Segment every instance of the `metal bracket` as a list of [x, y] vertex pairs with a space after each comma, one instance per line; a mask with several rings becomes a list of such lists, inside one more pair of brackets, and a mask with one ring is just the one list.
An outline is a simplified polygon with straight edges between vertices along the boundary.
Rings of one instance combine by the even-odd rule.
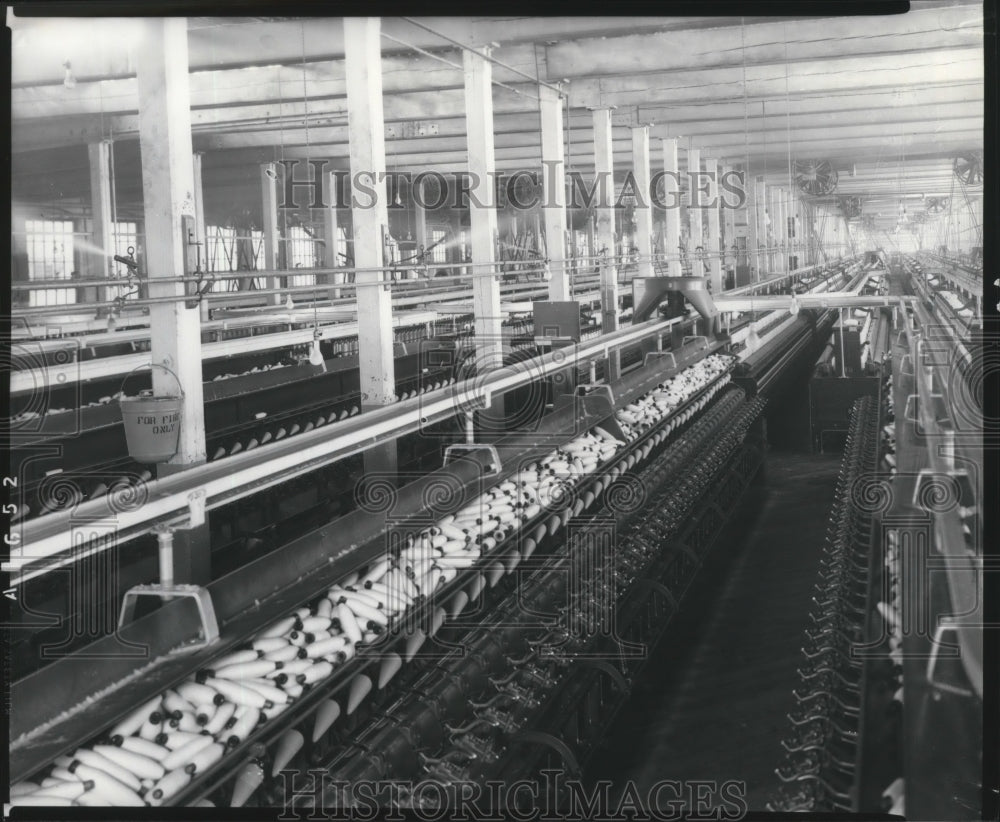
[[605, 394], [607, 399], [612, 406], [614, 406], [614, 394], [610, 385], [601, 383], [578, 384], [574, 391], [574, 396], [581, 397]]
[[[951, 692], [962, 696], [971, 697], [975, 696], [973, 691], [935, 679], [934, 675], [938, 658], [938, 652], [943, 634], [947, 631], [952, 631], [957, 635], [961, 625], [950, 620], [946, 621], [943, 620], [936, 628], [932, 642], [932, 650], [928, 660], [927, 675], [928, 684], [937, 690]], [[958, 651], [960, 645], [949, 646]], [[958, 658], [959, 654], [955, 654], [953, 658]]]
[[691, 335], [682, 337], [682, 346], [686, 346], [687, 344], [701, 340], [703, 349], [708, 347], [709, 343], [708, 338], [703, 335]]
[[491, 458], [487, 468], [487, 476], [498, 476], [501, 472], [502, 464], [497, 450], [494, 445], [471, 443], [465, 444], [453, 444], [446, 447], [442, 464], [446, 467], [456, 459], [460, 458], [464, 454], [486, 450]]
[[142, 596], [155, 596], [163, 600], [186, 597], [194, 599], [199, 613], [201, 624], [200, 638], [189, 642], [175, 649], [173, 653], [191, 652], [206, 647], [219, 639], [219, 628], [210, 594], [207, 589], [194, 585], [172, 585], [150, 584], [134, 586], [125, 592], [119, 620], [119, 628], [132, 621], [138, 598]]
[[643, 363], [644, 367], [648, 366], [653, 362], [670, 359], [671, 367], [677, 369], [676, 358], [672, 352], [656, 351], [646, 352]]

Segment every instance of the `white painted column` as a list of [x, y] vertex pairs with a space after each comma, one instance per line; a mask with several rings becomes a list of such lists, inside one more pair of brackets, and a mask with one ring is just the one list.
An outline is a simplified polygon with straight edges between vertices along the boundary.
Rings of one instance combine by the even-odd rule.
[[655, 273], [651, 259], [653, 251], [652, 245], [653, 215], [650, 194], [650, 155], [649, 126], [632, 126], [632, 157], [637, 199], [635, 211], [636, 223], [636, 246], [640, 259], [637, 269], [637, 277], [652, 277]]
[[360, 389], [363, 410], [391, 404], [396, 401], [395, 386], [391, 293], [388, 285], [383, 285], [384, 239], [388, 230], [385, 147], [379, 18], [345, 17], [343, 23], [344, 27], [350, 163], [351, 177], [374, 190], [374, 202], [356, 188], [352, 201], [352, 230], [355, 264], [358, 269], [376, 269], [356, 272], [359, 327]]
[[766, 249], [769, 241], [768, 236], [766, 207], [767, 201], [767, 186], [763, 176], [755, 176], [754, 180], [752, 213], [750, 218], [754, 231], [754, 237], [753, 258], [756, 269], [756, 280], [765, 279], [765, 273], [770, 271], [769, 253]]
[[[203, 154], [195, 152], [192, 157], [193, 179], [194, 188], [196, 223], [196, 235], [192, 240], [198, 244], [197, 249], [197, 255], [202, 271], [207, 272], [207, 240], [206, 221], [204, 207], [202, 167]], [[210, 304], [207, 299], [202, 299], [200, 306], [201, 321], [210, 321]]]
[[788, 205], [788, 191], [784, 188], [778, 188], [777, 193], [778, 230], [776, 236], [778, 247], [778, 271], [784, 273], [788, 271], [788, 255], [789, 241], [787, 227]]
[[[264, 270], [275, 271], [279, 269], [279, 255], [280, 237], [278, 227], [278, 204], [277, 195], [278, 175], [276, 163], [268, 163], [261, 166], [262, 214], [263, 247], [260, 265]], [[265, 279], [265, 289], [274, 291], [280, 287], [280, 277], [268, 275]], [[275, 293], [267, 297], [267, 303], [274, 305], [279, 305], [285, 302], [285, 296]]]
[[701, 170], [700, 150], [690, 147], [689, 140], [688, 157], [689, 195], [689, 244], [688, 255], [692, 265], [692, 276], [703, 276], [703, 260], [701, 254], [697, 251], [698, 247], [703, 246], [703, 222], [702, 199], [699, 190], [700, 177], [695, 173]]
[[411, 189], [411, 196], [415, 212], [415, 240], [418, 250], [422, 246], [425, 250], [429, 245], [429, 240], [427, 226], [427, 211], [424, 205], [426, 201], [423, 196], [423, 179], [417, 183], [420, 189], [419, 193]]
[[[614, 204], [615, 200], [612, 114], [611, 108], [599, 108], [592, 111], [594, 143], [595, 184], [599, 186], [596, 192], [596, 244], [598, 253], [604, 252], [609, 261], [613, 261], [616, 253], [615, 238], [615, 221]], [[602, 330], [606, 333], [618, 329], [618, 301], [617, 266], [612, 262], [601, 269]]]
[[[111, 202], [110, 152], [113, 150], [111, 141], [104, 140], [88, 145], [88, 151], [90, 174], [92, 243], [101, 251], [89, 253], [86, 270], [90, 277], [105, 279], [110, 277], [114, 269], [112, 258], [116, 251], [114, 245]], [[96, 291], [96, 301], [105, 302], [117, 295], [117, 290], [109, 287], [97, 286]]]
[[567, 222], [565, 196], [565, 166], [563, 130], [564, 100], [561, 94], [546, 86], [540, 86], [541, 153], [543, 165], [543, 210], [546, 244], [546, 256], [550, 263], [549, 300], [564, 301], [571, 299], [570, 279], [567, 262], [566, 245]]
[[[477, 207], [470, 201], [470, 231], [472, 259], [474, 318], [478, 373], [485, 374], [502, 366], [502, 321], [499, 280], [494, 272], [497, 219], [495, 206]], [[466, 50], [463, 56], [469, 170], [473, 183], [470, 192], [470, 200], [474, 198], [481, 203], [493, 203], [495, 199], [493, 191], [495, 171], [494, 128], [492, 92], [492, 64], [486, 59], [490, 51], [487, 46], [481, 54]]]
[[720, 213], [718, 177], [719, 165], [716, 159], [707, 157], [704, 161], [704, 171], [709, 175], [707, 179], [708, 187], [706, 209], [708, 229], [708, 237], [706, 249], [709, 265], [709, 281], [713, 294], [718, 295], [722, 293], [723, 288], [720, 234]]
[[[195, 221], [195, 204], [188, 65], [187, 26], [186, 18], [144, 19], [145, 36], [142, 48], [137, 50], [138, 120], [141, 153], [148, 291], [151, 298], [184, 297], [184, 283], [159, 280], [185, 276], [187, 244], [183, 221]], [[172, 466], [188, 466], [206, 461], [202, 374], [200, 310], [187, 308], [183, 299], [150, 305], [151, 362], [168, 367], [176, 374], [184, 394], [177, 454], [169, 461]], [[176, 379], [158, 367], [153, 369], [152, 381], [156, 396], [177, 395]]]
[[664, 182], [665, 222], [665, 250], [668, 256], [668, 272], [670, 276], [682, 276], [680, 256], [681, 236], [681, 219], [682, 209], [678, 157], [678, 142], [676, 138], [662, 139]]
[[[339, 225], [337, 206], [337, 182], [336, 171], [325, 171], [322, 175], [323, 225], [325, 245], [324, 264], [327, 268], [340, 268], [340, 260], [338, 251]], [[338, 287], [343, 281], [344, 276], [341, 272], [328, 275], [327, 282], [332, 282], [335, 287], [329, 290], [329, 299], [337, 299], [341, 298], [342, 290]]]
[[[619, 291], [617, 277], [614, 204], [615, 198], [612, 114], [612, 108], [596, 108], [592, 113], [594, 144], [594, 157], [596, 196], [596, 254], [604, 254], [607, 262], [601, 266], [600, 283], [602, 314], [602, 332], [608, 333], [618, 329]], [[620, 353], [616, 350], [609, 353], [608, 364], [608, 381], [616, 380], [620, 372]]]
[[[723, 226], [722, 236], [723, 259], [723, 278], [725, 283], [727, 270], [732, 269], [735, 275], [737, 238], [736, 233], [736, 209], [732, 207], [735, 203], [733, 195], [720, 185], [719, 189], [720, 195], [720, 204]], [[722, 168], [722, 179], [730, 180], [730, 186], [735, 180], [733, 165], [727, 164]]]

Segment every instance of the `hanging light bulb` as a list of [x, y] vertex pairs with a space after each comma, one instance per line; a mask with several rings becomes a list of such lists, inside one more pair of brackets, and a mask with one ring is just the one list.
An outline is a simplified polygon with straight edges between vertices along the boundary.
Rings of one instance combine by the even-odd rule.
[[318, 336], [315, 336], [318, 332], [314, 332], [314, 339], [311, 345], [309, 357], [309, 361], [312, 366], [322, 366], [325, 373], [326, 369], [325, 360], [321, 352], [320, 343]]
[[286, 309], [290, 311], [294, 309], [294, 303], [291, 295], [289, 294], [287, 297], [285, 304]]
[[790, 314], [795, 317], [799, 312], [800, 308], [800, 305], [796, 295], [793, 295], [791, 301], [789, 308]]
[[63, 85], [68, 89], [72, 89], [76, 87], [76, 79], [72, 71], [70, 61], [68, 60], [63, 63], [65, 71]]
[[117, 323], [113, 313], [109, 312], [107, 319], [106, 327], [108, 332], [112, 332], [116, 331]]
[[759, 349], [761, 344], [760, 338], [757, 332], [756, 325], [751, 324], [751, 328], [745, 343], [745, 347], [748, 352], [753, 353]]
[[548, 259], [544, 264], [542, 275], [543, 276], [543, 280], [547, 282], [551, 281], [552, 275]]

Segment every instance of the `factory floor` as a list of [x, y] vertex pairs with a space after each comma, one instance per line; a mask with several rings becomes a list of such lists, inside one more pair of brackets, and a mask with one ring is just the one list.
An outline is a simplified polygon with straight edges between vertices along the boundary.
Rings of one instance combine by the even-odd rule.
[[[786, 714], [793, 710], [800, 655], [841, 456], [772, 452], [767, 457], [766, 474], [712, 552], [684, 600], [681, 610], [634, 687], [631, 701], [621, 710], [612, 733], [587, 767], [587, 782], [610, 779], [614, 804], [629, 780], [643, 798], [659, 780], [744, 781], [748, 809], [762, 811], [778, 781], [773, 769], [783, 763], [781, 741], [791, 728]], [[661, 804], [676, 796], [663, 789]]]

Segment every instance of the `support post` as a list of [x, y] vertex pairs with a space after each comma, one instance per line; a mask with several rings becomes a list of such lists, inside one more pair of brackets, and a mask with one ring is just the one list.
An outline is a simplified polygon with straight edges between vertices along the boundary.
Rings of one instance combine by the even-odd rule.
[[549, 299], [555, 301], [566, 301], [571, 299], [571, 287], [567, 262], [566, 245], [567, 222], [565, 196], [565, 163], [563, 130], [564, 100], [562, 94], [547, 86], [540, 86], [541, 153], [543, 166], [543, 208], [546, 244], [546, 256], [550, 264]]
[[[337, 205], [338, 199], [336, 171], [325, 171], [322, 175], [323, 220], [325, 246], [324, 263], [326, 267], [334, 269], [340, 268], [340, 261], [338, 249], [339, 233], [339, 226]], [[340, 299], [342, 291], [338, 286], [343, 282], [344, 275], [340, 273], [331, 274], [334, 288], [330, 289], [329, 296], [331, 300]]]
[[[384, 283], [384, 242], [388, 230], [385, 146], [379, 18], [346, 17], [343, 22], [344, 30], [351, 179], [364, 182], [375, 191], [372, 199], [359, 192], [352, 197], [352, 229], [355, 264], [359, 270], [355, 277], [359, 323], [359, 360], [362, 411], [395, 403], [394, 344], [390, 286]], [[397, 466], [396, 442], [390, 442], [364, 451], [365, 471], [395, 477]]]
[[470, 191], [470, 231], [472, 260], [474, 319], [477, 373], [484, 374], [502, 366], [502, 319], [499, 281], [495, 271], [497, 223], [493, 189], [495, 173], [494, 126], [492, 91], [492, 65], [489, 60], [490, 49], [486, 47], [479, 53], [467, 50], [463, 52], [468, 161], [472, 184]]
[[673, 276], [682, 276], [682, 270], [680, 257], [681, 235], [681, 212], [682, 208], [678, 158], [678, 141], [674, 138], [662, 139], [665, 201], [665, 249], [668, 259], [668, 275]]
[[[150, 298], [184, 297], [184, 283], [162, 281], [186, 275], [187, 238], [182, 224], [195, 220], [194, 173], [191, 135], [187, 24], [183, 17], [143, 20], [146, 36], [137, 54], [138, 118], [141, 157], [148, 287]], [[206, 460], [203, 392], [200, 313], [198, 308], [187, 308], [183, 299], [150, 305], [151, 362], [171, 368], [184, 391], [177, 453], [167, 464], [157, 467], [160, 476], [200, 463]], [[210, 578], [210, 556], [207, 524], [187, 532], [187, 540], [179, 551], [179, 570], [174, 574], [177, 582], [203, 584]], [[155, 395], [176, 395], [177, 387], [171, 374], [154, 367], [152, 378]]]
[[[737, 261], [736, 248], [737, 244], [736, 229], [736, 209], [732, 207], [731, 196], [724, 196], [725, 188], [720, 186], [720, 204], [723, 226], [722, 236], [723, 264], [723, 273], [724, 285], [727, 278], [727, 271], [731, 268], [735, 275], [735, 268]], [[730, 180], [734, 178], [732, 165], [727, 164], [723, 167], [721, 180]]]
[[652, 261], [653, 250], [652, 245], [653, 223], [652, 205], [650, 201], [650, 158], [649, 125], [632, 126], [632, 148], [633, 172], [637, 189], [636, 194], [637, 200], [634, 214], [636, 219], [635, 240], [640, 260], [637, 267], [637, 277], [652, 277], [655, 273]]
[[[92, 230], [92, 244], [101, 251], [90, 254], [86, 270], [91, 277], [104, 279], [112, 276], [113, 268], [112, 257], [116, 252], [112, 227], [110, 157], [113, 146], [110, 140], [102, 140], [88, 145], [90, 176]], [[99, 302], [105, 302], [117, 295], [114, 289], [97, 285], [92, 296], [86, 293], [91, 289], [82, 289], [84, 301], [89, 298]]]
[[758, 281], [764, 278], [765, 268], [770, 271], [767, 248], [768, 242], [768, 232], [766, 222], [766, 184], [762, 175], [753, 177], [753, 195], [752, 212], [749, 216], [749, 224], [753, 231], [753, 257]]
[[429, 245], [427, 226], [427, 211], [424, 205], [426, 201], [423, 196], [423, 181], [422, 179], [416, 184], [421, 190], [418, 192], [410, 192], [414, 201], [415, 217], [415, 242], [418, 249], [422, 247], [426, 249]]
[[[619, 290], [617, 276], [614, 203], [615, 199], [612, 114], [611, 108], [597, 108], [592, 111], [594, 142], [594, 154], [596, 197], [596, 245], [599, 253], [603, 253], [605, 258], [600, 267], [600, 283], [602, 314], [602, 331], [607, 334], [618, 329]], [[608, 353], [608, 381], [616, 380], [620, 372], [620, 355], [617, 349]]]
[[720, 251], [719, 189], [717, 176], [719, 168], [717, 160], [713, 158], [705, 158], [704, 163], [708, 192], [705, 206], [708, 224], [708, 236], [706, 250], [709, 262], [709, 283], [713, 294], [720, 295], [723, 289], [722, 270], [722, 262]]
[[[191, 240], [197, 244], [194, 255], [200, 262], [201, 270], [207, 272], [207, 238], [206, 221], [204, 207], [202, 165], [203, 153], [195, 152], [192, 157], [193, 179], [195, 203], [195, 214], [196, 236]], [[201, 321], [206, 322], [211, 319], [210, 310], [210, 304], [207, 299], [202, 299], [199, 306]], [[186, 236], [183, 241], [189, 241]]]
[[[278, 205], [277, 196], [278, 174], [276, 163], [268, 163], [261, 166], [261, 176], [263, 231], [262, 267], [271, 272], [279, 270], [279, 255], [280, 237], [278, 229]], [[265, 288], [269, 290], [278, 290], [280, 277], [272, 275], [265, 278]], [[281, 294], [275, 293], [267, 297], [268, 304], [279, 305], [284, 301]]]
[[703, 246], [703, 206], [700, 189], [700, 178], [701, 165], [700, 150], [690, 146], [690, 139], [687, 153], [688, 163], [687, 167], [689, 180], [689, 243], [688, 254], [692, 267], [691, 275], [699, 277], [704, 276], [703, 254], [696, 249]]

